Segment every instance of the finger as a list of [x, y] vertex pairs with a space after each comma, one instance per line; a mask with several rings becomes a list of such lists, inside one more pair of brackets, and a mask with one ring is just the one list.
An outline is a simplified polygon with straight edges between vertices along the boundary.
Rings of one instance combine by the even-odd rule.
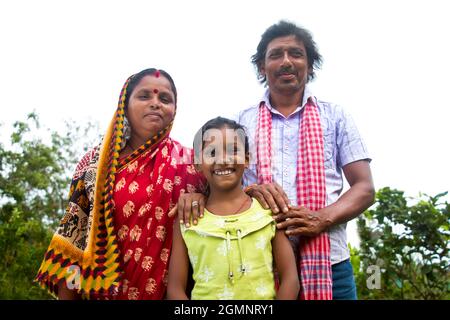
[[189, 199], [185, 199], [184, 204], [185, 206], [183, 212], [184, 222], [186, 227], [189, 228], [190, 226], [190, 220], [192, 209], [191, 204], [191, 200]]
[[174, 216], [178, 211], [178, 204], [177, 204], [169, 211], [168, 215], [170, 218]]
[[273, 193], [275, 189], [268, 186], [266, 187], [261, 189], [260, 193], [261, 192], [270, 208], [274, 213], [278, 213], [279, 211], [279, 209], [272, 195], [272, 191]]
[[206, 200], [205, 196], [202, 196], [199, 200], [199, 217], [202, 218], [204, 214], [205, 206], [205, 198]]
[[286, 230], [285, 233], [288, 236], [306, 236], [308, 237], [315, 236], [314, 232], [312, 232], [309, 228], [305, 227], [301, 227], [297, 228], [294, 228]]
[[306, 226], [305, 222], [303, 219], [297, 218], [288, 218], [287, 220], [277, 223], [277, 228], [280, 229], [286, 229], [292, 227], [293, 227], [297, 228]]
[[197, 201], [197, 205], [193, 206], [192, 207], [192, 217], [193, 225], [197, 225], [199, 214], [199, 201], [194, 199], [191, 203], [192, 206], [192, 202], [195, 201]]
[[282, 211], [286, 213], [287, 212], [289, 211], [290, 203], [289, 199], [287, 196], [287, 195], [283, 189], [279, 184], [275, 183], [274, 182], [274, 187], [277, 192], [278, 192], [275, 197], [275, 200]]
[[270, 209], [270, 208], [261, 192], [255, 190], [252, 195], [253, 197], [257, 199], [257, 200], [264, 209]]
[[183, 224], [184, 222], [184, 209], [185, 205], [184, 198], [183, 196], [180, 196], [177, 206], [178, 216], [180, 223]]
[[305, 217], [300, 210], [292, 209], [291, 209], [286, 213], [279, 213], [279, 214], [275, 216], [275, 220], [279, 221], [283, 221], [287, 219], [296, 218], [305, 219]]
[[273, 218], [276, 222], [280, 222], [285, 221], [288, 217], [287, 218], [286, 214], [280, 213], [282, 214], [277, 214], [273, 216]]

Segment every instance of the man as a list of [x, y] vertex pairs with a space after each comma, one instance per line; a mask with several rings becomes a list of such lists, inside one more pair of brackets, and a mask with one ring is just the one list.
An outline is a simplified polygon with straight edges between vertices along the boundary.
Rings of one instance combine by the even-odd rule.
[[[292, 243], [297, 244], [299, 237], [315, 237], [324, 232], [328, 231], [332, 269], [333, 291], [333, 299], [356, 299], [356, 290], [346, 237], [346, 223], [360, 214], [374, 202], [374, 190], [369, 163], [370, 159], [365, 146], [351, 118], [340, 106], [319, 100], [309, 90], [307, 83], [314, 78], [316, 68], [320, 67], [321, 57], [310, 33], [306, 30], [286, 21], [281, 21], [265, 30], [252, 61], [258, 72], [258, 77], [268, 88], [262, 99], [254, 106], [240, 112], [236, 120], [247, 128], [255, 160], [245, 175], [244, 184], [248, 187], [248, 193], [277, 213], [278, 228], [287, 228], [286, 233], [291, 236]], [[325, 178], [325, 203], [323, 207], [316, 210], [299, 206], [298, 191], [306, 181], [301, 176], [302, 152], [306, 154], [313, 150], [305, 150], [301, 126], [306, 113], [305, 108], [310, 105], [317, 110], [321, 125], [323, 140], [323, 167]], [[271, 150], [264, 150], [261, 117], [261, 109], [265, 110], [271, 125]], [[273, 158], [265, 165], [270, 165], [273, 182], [256, 185], [261, 182], [261, 162], [264, 158], [261, 153]], [[342, 171], [351, 188], [338, 199], [343, 187]], [[288, 203], [296, 205], [288, 208]]]
[[[358, 216], [374, 202], [374, 190], [369, 163], [369, 155], [352, 119], [340, 106], [319, 100], [309, 90], [307, 83], [315, 77], [315, 70], [321, 66], [321, 57], [310, 33], [306, 30], [286, 21], [281, 21], [265, 30], [252, 61], [257, 69], [259, 78], [268, 88], [256, 105], [240, 112], [234, 120], [247, 127], [252, 157], [252, 162], [244, 176], [244, 183], [247, 193], [256, 198], [266, 208], [270, 207], [276, 215], [277, 227], [286, 231], [298, 255], [301, 287], [300, 299], [356, 299], [356, 290], [346, 237], [346, 222]], [[180, 198], [178, 208], [180, 219], [188, 223], [191, 210], [194, 225], [198, 216], [202, 215], [204, 207], [204, 197], [190, 194]], [[343, 187], [342, 171], [351, 188], [338, 199]]]

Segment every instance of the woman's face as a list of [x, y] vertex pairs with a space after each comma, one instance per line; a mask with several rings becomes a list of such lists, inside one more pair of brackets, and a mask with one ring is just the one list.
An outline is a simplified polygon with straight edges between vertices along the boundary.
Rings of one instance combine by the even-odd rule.
[[150, 75], [144, 76], [134, 89], [129, 99], [126, 115], [131, 125], [131, 138], [138, 139], [141, 144], [152, 137], [171, 122], [174, 116], [176, 107], [174, 94], [171, 88], [170, 82], [162, 75], [158, 74], [158, 76], [154, 75]]

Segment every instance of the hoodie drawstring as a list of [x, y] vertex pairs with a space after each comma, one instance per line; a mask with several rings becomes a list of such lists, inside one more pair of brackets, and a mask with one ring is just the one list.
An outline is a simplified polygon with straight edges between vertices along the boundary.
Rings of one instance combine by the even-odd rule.
[[[226, 231], [226, 243], [227, 257], [229, 270], [228, 275], [229, 279], [232, 283], [234, 282], [233, 263], [232, 255], [231, 250], [231, 235], [230, 231]], [[243, 275], [247, 272], [243, 257], [242, 244], [242, 238], [241, 231], [239, 228], [237, 231], [237, 240], [240, 259], [241, 264], [240, 265], [240, 270]]]
[[230, 231], [226, 231], [226, 243], [227, 255], [229, 271], [228, 274], [229, 279], [231, 282], [232, 283], [234, 282], [233, 265], [231, 255], [231, 246]]
[[241, 236], [241, 231], [239, 228], [237, 231], [237, 236], [239, 252], [241, 264], [240, 267], [242, 275], [243, 274], [245, 274], [246, 270], [246, 266], [245, 266], [243, 258], [243, 254], [241, 242], [242, 237]]

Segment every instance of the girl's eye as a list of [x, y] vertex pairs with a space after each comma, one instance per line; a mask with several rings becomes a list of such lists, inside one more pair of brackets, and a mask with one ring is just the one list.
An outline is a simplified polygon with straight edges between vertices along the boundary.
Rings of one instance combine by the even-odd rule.
[[204, 156], [208, 158], [214, 158], [216, 154], [215, 148], [208, 148], [204, 150]]

